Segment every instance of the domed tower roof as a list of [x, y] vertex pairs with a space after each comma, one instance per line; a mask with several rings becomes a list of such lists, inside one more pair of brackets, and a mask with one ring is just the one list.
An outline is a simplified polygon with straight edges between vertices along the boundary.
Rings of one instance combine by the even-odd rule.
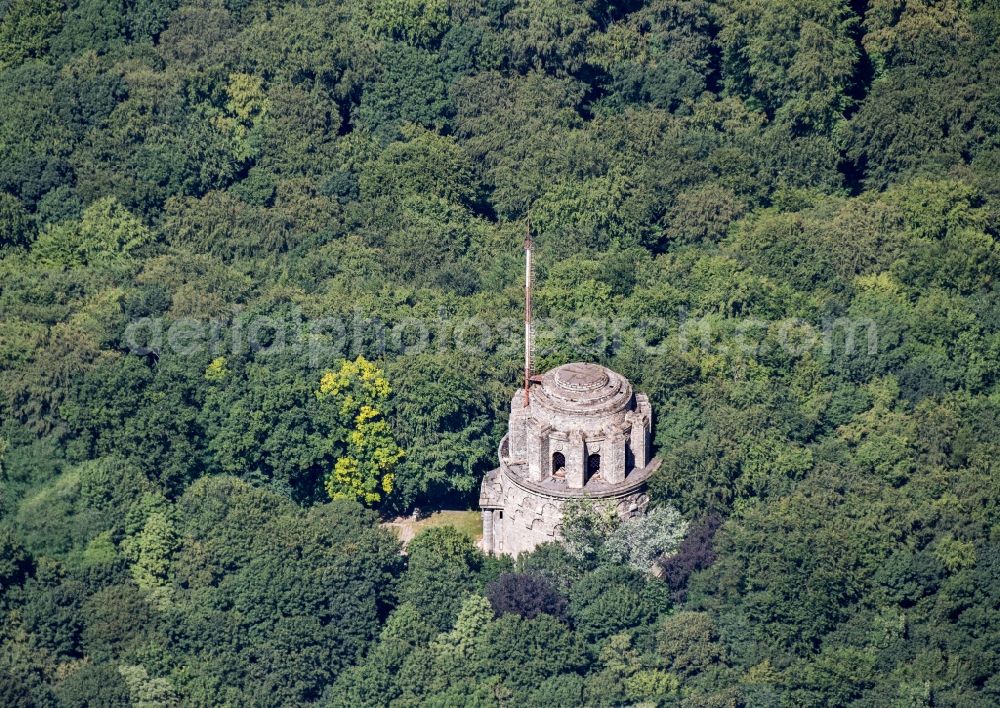
[[[625, 377], [599, 364], [577, 362], [560, 366], [535, 379], [530, 391], [529, 406], [526, 411], [533, 419], [546, 422], [553, 427], [568, 433], [575, 430], [584, 433], [592, 433], [608, 427], [622, 424], [629, 411], [635, 408], [635, 393], [632, 386]], [[523, 404], [523, 395], [519, 401], [517, 393], [512, 401], [512, 411]]]
[[531, 399], [533, 412], [540, 416], [554, 415], [573, 428], [571, 419], [576, 418], [583, 427], [593, 427], [586, 422], [600, 419], [602, 424], [629, 409], [633, 396], [633, 389], [627, 379], [613, 371], [597, 364], [589, 363], [569, 363], [553, 369], [541, 377], [541, 385], [533, 388]]

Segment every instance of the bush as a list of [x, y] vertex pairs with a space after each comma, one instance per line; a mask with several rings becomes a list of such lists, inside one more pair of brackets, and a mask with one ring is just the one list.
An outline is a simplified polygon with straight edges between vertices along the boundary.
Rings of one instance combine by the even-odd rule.
[[512, 613], [520, 615], [523, 619], [531, 619], [543, 612], [562, 620], [566, 618], [567, 601], [565, 597], [557, 591], [551, 582], [542, 576], [529, 573], [504, 573], [495, 581], [487, 584], [487, 596], [497, 616]]
[[722, 522], [721, 516], [710, 514], [691, 525], [688, 534], [680, 544], [675, 554], [663, 557], [657, 562], [665, 581], [670, 589], [675, 602], [682, 602], [686, 597], [688, 580], [693, 573], [709, 567], [715, 559], [713, 544], [714, 535]]

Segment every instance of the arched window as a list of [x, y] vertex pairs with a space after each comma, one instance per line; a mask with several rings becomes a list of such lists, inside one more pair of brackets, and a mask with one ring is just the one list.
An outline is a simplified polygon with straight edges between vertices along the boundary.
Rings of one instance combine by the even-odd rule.
[[601, 459], [599, 454], [594, 454], [588, 455], [587, 462], [587, 473], [586, 478], [588, 480], [600, 472]]
[[559, 452], [555, 452], [552, 457], [552, 475], [558, 477], [565, 477], [565, 458], [563, 453]]

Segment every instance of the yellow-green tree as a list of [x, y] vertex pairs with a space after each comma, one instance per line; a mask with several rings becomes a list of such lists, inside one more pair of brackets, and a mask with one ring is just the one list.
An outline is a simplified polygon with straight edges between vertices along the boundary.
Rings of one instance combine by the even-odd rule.
[[227, 99], [224, 112], [214, 115], [212, 119], [213, 125], [231, 140], [231, 150], [238, 160], [246, 160], [256, 155], [258, 146], [254, 144], [260, 125], [268, 113], [269, 103], [264, 90], [264, 83], [261, 77], [243, 73], [231, 73], [226, 86]]
[[381, 370], [360, 355], [355, 361], [345, 360], [337, 372], [330, 371], [324, 374], [316, 394], [319, 399], [339, 406], [339, 414], [347, 429], [345, 453], [336, 462], [325, 482], [325, 487], [331, 499], [354, 499], [370, 505], [380, 502], [384, 496], [392, 492], [395, 467], [405, 454], [396, 442], [389, 425], [382, 415], [382, 409], [391, 391], [387, 378]]

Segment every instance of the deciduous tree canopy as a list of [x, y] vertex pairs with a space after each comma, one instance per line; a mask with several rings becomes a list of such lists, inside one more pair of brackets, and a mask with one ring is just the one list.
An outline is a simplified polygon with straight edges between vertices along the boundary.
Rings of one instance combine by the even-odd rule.
[[[994, 0], [633, 0], [0, 0], [0, 705], [683, 705], [978, 706], [1000, 704], [1000, 252], [1000, 5]], [[475, 506], [480, 478], [493, 466], [520, 375], [521, 245], [529, 219], [536, 242], [537, 367], [587, 359], [617, 369], [651, 397], [660, 467], [650, 482], [651, 514], [628, 525], [573, 509], [564, 528], [567, 541], [512, 560], [486, 557], [455, 527], [428, 528], [402, 549], [379, 521], [418, 510]]]

